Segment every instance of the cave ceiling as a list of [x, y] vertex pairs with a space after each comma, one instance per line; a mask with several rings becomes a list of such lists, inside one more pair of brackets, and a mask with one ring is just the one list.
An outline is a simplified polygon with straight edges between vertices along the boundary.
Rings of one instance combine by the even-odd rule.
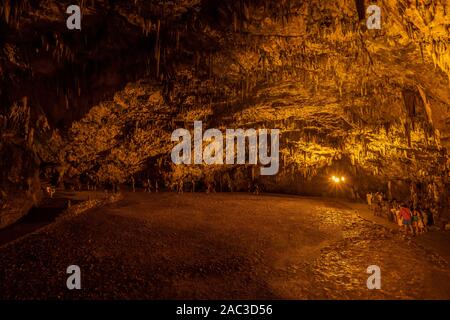
[[[53, 163], [63, 167], [68, 177], [87, 174], [101, 180], [113, 175], [123, 182], [132, 174], [145, 170], [151, 160], [166, 157], [170, 150], [170, 132], [180, 124], [187, 125], [198, 119], [217, 128], [281, 128], [282, 177], [293, 170], [308, 177], [344, 157], [365, 173], [393, 179], [404, 178], [419, 179], [446, 172], [450, 140], [450, 2], [445, 0], [326, 1], [268, 0], [214, 1], [210, 0], [160, 1], [126, 0], [82, 1], [82, 31], [67, 30], [65, 8], [74, 1], [18, 1], [0, 0], [0, 98], [2, 117], [2, 153], [12, 143], [26, 151], [38, 164]], [[367, 30], [363, 9], [372, 2], [382, 8], [382, 26], [380, 30]], [[18, 174], [8, 180], [19, 179]]]

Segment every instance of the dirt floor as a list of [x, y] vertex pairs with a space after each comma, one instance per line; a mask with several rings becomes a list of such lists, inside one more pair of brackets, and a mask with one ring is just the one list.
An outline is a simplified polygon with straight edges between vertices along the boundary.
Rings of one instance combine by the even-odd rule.
[[[140, 192], [126, 194], [124, 200], [59, 223], [41, 232], [31, 234], [0, 247], [0, 299], [277, 299], [450, 299], [450, 233], [436, 232], [414, 238], [404, 237], [395, 227], [391, 228], [364, 219], [349, 205], [328, 199], [276, 195], [218, 194], [147, 194]], [[81, 267], [82, 290], [67, 290], [66, 285], [66, 267], [74, 264]], [[366, 270], [369, 265], [378, 265], [381, 269], [382, 290], [368, 290], [366, 284], [367, 276]]]

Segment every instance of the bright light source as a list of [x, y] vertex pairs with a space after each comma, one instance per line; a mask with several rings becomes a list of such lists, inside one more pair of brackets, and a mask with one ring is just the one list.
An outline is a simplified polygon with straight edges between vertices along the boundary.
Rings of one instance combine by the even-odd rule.
[[343, 182], [345, 182], [346, 178], [343, 176], [340, 177], [333, 175], [331, 178], [332, 181], [337, 184]]

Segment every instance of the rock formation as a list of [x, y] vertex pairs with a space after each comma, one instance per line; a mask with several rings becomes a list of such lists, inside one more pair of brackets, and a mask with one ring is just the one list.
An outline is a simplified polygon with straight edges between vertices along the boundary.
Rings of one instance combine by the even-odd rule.
[[[248, 181], [256, 182], [266, 191], [319, 195], [330, 194], [329, 175], [337, 173], [348, 178], [347, 195], [362, 199], [368, 190], [381, 190], [399, 199], [407, 198], [413, 188], [425, 197], [432, 197], [442, 209], [441, 216], [445, 217], [448, 212], [450, 125], [450, 2], [446, 0], [323, 1], [281, 0], [182, 0], [168, 1], [118, 0], [80, 1], [82, 12], [82, 31], [67, 30], [65, 10], [73, 1], [0, 0], [0, 90], [1, 216], [0, 227], [14, 220], [6, 215], [18, 217], [34, 202], [39, 201], [40, 184], [47, 183], [71, 186], [82, 184], [103, 185], [128, 183], [132, 177], [140, 182], [148, 180], [173, 190], [180, 181], [203, 190], [213, 183], [217, 190], [245, 191]], [[259, 177], [252, 166], [195, 166], [180, 168], [170, 163], [171, 132], [178, 127], [188, 127], [196, 120], [201, 120], [212, 128], [280, 128], [281, 168], [277, 177]], [[367, 30], [365, 9], [374, 2], [383, 10], [381, 30]]]

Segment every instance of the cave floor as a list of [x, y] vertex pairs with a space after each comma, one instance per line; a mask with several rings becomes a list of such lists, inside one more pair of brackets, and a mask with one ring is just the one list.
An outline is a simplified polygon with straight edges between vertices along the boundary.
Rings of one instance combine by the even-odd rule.
[[[264, 194], [259, 196], [235, 193], [212, 194], [190, 193], [179, 195], [171, 193], [149, 194], [138, 192], [125, 194], [124, 200], [61, 222], [1, 247], [0, 252], [0, 299], [282, 299], [450, 299], [450, 255], [433, 250], [433, 241], [449, 241], [448, 233], [441, 232], [437, 238], [428, 236], [427, 241], [403, 236], [396, 228], [388, 228], [361, 218], [349, 205], [329, 199]], [[70, 290], [66, 289], [66, 267], [74, 264], [81, 267], [82, 290]], [[381, 290], [368, 290], [366, 284], [369, 275], [365, 272], [369, 265], [378, 265], [381, 269]]]

